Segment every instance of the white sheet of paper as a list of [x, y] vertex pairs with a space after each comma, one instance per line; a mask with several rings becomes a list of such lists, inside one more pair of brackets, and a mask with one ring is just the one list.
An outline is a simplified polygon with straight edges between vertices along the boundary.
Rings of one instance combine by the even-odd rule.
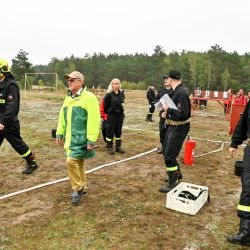
[[170, 108], [178, 110], [177, 109], [177, 108], [175, 104], [169, 96], [168, 94], [165, 94], [155, 105], [156, 108], [161, 110], [162, 108], [163, 110], [163, 104], [169, 105], [167, 106]]

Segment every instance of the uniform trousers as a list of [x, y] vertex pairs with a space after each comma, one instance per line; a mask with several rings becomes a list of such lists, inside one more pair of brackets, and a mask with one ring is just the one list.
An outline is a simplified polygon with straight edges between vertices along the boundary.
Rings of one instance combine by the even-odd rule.
[[244, 150], [243, 163], [243, 171], [241, 175], [242, 192], [241, 193], [239, 203], [237, 207], [237, 215], [241, 218], [246, 219], [250, 219], [250, 146], [248, 145], [247, 145]]
[[175, 126], [169, 125], [166, 134], [166, 136], [164, 148], [164, 158], [165, 164], [167, 168], [177, 167], [178, 166], [177, 157], [179, 154], [181, 150], [184, 141], [190, 129], [190, 124], [189, 122], [184, 124]]
[[165, 122], [166, 120], [164, 118], [160, 117], [159, 126], [159, 130], [160, 142], [163, 146], [164, 143], [166, 134], [168, 124], [167, 126]]
[[18, 120], [16, 120], [9, 123], [9, 124], [5, 126], [4, 130], [0, 131], [0, 146], [5, 138], [11, 145], [19, 155], [20, 155], [24, 158], [26, 157], [31, 153], [29, 148], [28, 146], [23, 140], [20, 134], [20, 124]]
[[103, 119], [101, 124], [101, 128], [103, 137], [103, 139], [106, 143], [106, 136], [107, 124], [107, 120], [105, 120]]
[[115, 139], [121, 140], [122, 128], [123, 123], [124, 119], [124, 114], [122, 113], [116, 113], [114, 114], [108, 114], [107, 126], [106, 133], [106, 138], [108, 138], [107, 142], [108, 141], [111, 141], [115, 135]]
[[150, 101], [149, 105], [149, 109], [148, 114], [153, 114], [155, 110], [155, 104], [154, 106], [155, 102], [151, 103]]

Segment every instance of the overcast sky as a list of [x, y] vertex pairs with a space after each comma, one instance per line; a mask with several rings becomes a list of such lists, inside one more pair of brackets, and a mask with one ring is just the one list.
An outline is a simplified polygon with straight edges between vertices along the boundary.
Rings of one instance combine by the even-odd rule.
[[84, 57], [86, 53], [90, 54], [102, 52], [107, 55], [115, 52], [122, 54], [146, 53], [151, 55], [156, 45], [161, 45], [166, 52], [188, 50], [205, 52], [213, 45], [218, 44], [225, 50], [229, 52], [236, 51], [241, 54], [250, 51], [250, 0], [128, 0], [41, 0], [12, 0], [1, 3], [0, 26], [1, 31], [0, 48], [0, 58], [4, 58], [10, 61], [15, 57], [20, 49], [27, 51], [29, 60], [32, 64], [47, 64], [52, 57], [62, 58], [70, 56]]

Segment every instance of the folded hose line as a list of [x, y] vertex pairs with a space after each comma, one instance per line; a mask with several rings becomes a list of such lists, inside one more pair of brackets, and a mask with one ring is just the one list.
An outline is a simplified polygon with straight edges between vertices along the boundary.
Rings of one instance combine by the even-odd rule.
[[[11, 193], [4, 195], [0, 196], [0, 200], [2, 200], [27, 192], [44, 187], [63, 182], [69, 180], [69, 177], [65, 177], [67, 178], [64, 178], [45, 183], [41, 184], [25, 189]], [[157, 150], [158, 149], [157, 147], [153, 149], [145, 152], [119, 161], [113, 162], [108, 163], [94, 168], [86, 171], [86, 174], [88, 174], [96, 171], [105, 167], [114, 165], [134, 159], [140, 157], [144, 155], [149, 154]], [[202, 141], [206, 141], [216, 143], [220, 143], [222, 144], [220, 148], [203, 154], [193, 156], [196, 158], [204, 156], [215, 153], [221, 151], [226, 143], [228, 144], [230, 142], [219, 141], [215, 141], [207, 139], [191, 137], [189, 138]], [[139, 130], [144, 131], [140, 129], [135, 129], [135, 130]], [[243, 143], [242, 146], [245, 146]], [[156, 131], [152, 131], [150, 132], [154, 132]], [[151, 131], [146, 131], [149, 132]]]
[[224, 148], [225, 142], [222, 142], [222, 144], [220, 148], [206, 153], [198, 155], [194, 155], [195, 159], [196, 158], [204, 156], [215, 153], [220, 151]]
[[[220, 143], [224, 142], [226, 144], [231, 144], [231, 142], [229, 141], [213, 140], [204, 138], [192, 137], [190, 135], [190, 139], [198, 140], [199, 141], [203, 141], [215, 143]], [[139, 129], [127, 127], [124, 127], [125, 129], [137, 131], [146, 132], [156, 133], [159, 134], [159, 132], [158, 131], [148, 130]], [[242, 144], [238, 146], [242, 146], [244, 147], [247, 145], [245, 144]]]
[[[0, 196], [0, 200], [2, 200], [21, 194], [27, 192], [44, 187], [59, 183], [69, 180], [69, 177], [65, 177], [67, 178], [64, 178], [41, 184], [25, 189], [11, 193], [4, 195]], [[131, 160], [135, 159], [144, 155], [149, 154], [157, 150], [159, 148], [155, 148], [153, 149], [139, 154], [131, 157], [114, 162], [107, 163], [102, 165], [86, 171], [86, 175], [87, 174], [91, 173], [108, 166], [114, 165]]]

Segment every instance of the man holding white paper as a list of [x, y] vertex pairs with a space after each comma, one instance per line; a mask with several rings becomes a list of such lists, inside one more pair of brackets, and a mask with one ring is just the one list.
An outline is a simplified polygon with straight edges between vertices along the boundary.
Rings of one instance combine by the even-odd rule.
[[[158, 149], [158, 154], [162, 154], [164, 150], [163, 150], [165, 138], [166, 133], [167, 129], [167, 126], [165, 122], [165, 118], [162, 117], [162, 113], [165, 111], [161, 108], [158, 109], [160, 109], [159, 116], [160, 117], [159, 124], [159, 129], [160, 145]], [[160, 89], [158, 93], [156, 98], [158, 102], [159, 102], [162, 97], [166, 94], [167, 94], [171, 97], [173, 91], [171, 87], [167, 81], [167, 79], [164, 75], [163, 80], [164, 78], [164, 87]], [[157, 109], [157, 105], [155, 103], [155, 105]]]
[[181, 82], [181, 73], [177, 70], [171, 70], [166, 77], [168, 82], [171, 86], [173, 90], [172, 96], [172, 100], [166, 96], [161, 100], [164, 101], [163, 106], [164, 111], [162, 115], [166, 120], [166, 124], [168, 125], [168, 129], [166, 135], [164, 149], [164, 159], [167, 171], [169, 177], [169, 181], [166, 186], [159, 189], [159, 191], [163, 193], [167, 193], [173, 189], [178, 183], [182, 176], [179, 165], [176, 159], [180, 152], [184, 141], [189, 132], [190, 128], [191, 106], [189, 96], [186, 90], [183, 86]]

